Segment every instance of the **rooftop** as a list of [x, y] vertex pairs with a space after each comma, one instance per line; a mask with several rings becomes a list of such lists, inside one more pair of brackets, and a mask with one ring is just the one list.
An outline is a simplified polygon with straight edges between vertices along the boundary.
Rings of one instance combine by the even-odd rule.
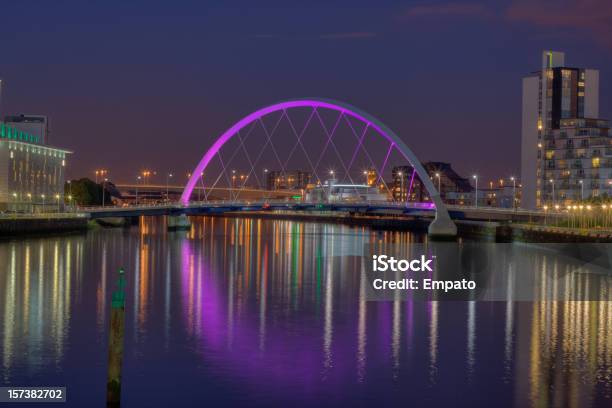
[[35, 144], [41, 144], [41, 137], [39, 136], [30, 134], [26, 132], [21, 131], [7, 124], [0, 122], [0, 139], [4, 139]]

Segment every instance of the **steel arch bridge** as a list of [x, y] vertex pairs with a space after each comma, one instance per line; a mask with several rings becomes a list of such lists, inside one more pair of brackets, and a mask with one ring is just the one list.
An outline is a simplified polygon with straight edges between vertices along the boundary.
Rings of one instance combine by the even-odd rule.
[[[192, 193], [201, 175], [215, 156], [228, 141], [237, 135], [241, 130], [266, 116], [279, 111], [285, 116], [287, 110], [297, 108], [311, 108], [315, 112], [322, 109], [334, 111], [363, 123], [366, 129], [373, 129], [375, 133], [390, 143], [387, 158], [394, 147], [414, 169], [422, 182], [435, 206], [436, 212], [435, 218], [429, 227], [429, 235], [440, 236], [455, 236], [457, 229], [450, 217], [447, 209], [438, 192], [421, 163], [409, 147], [388, 127], [381, 121], [364, 111], [346, 103], [322, 98], [301, 98], [288, 100], [273, 104], [260, 109], [244, 117], [222, 134], [206, 152], [191, 174], [182, 194], [180, 200], [183, 205], [188, 205]], [[333, 135], [333, 130], [331, 135], [328, 134], [328, 143]]]

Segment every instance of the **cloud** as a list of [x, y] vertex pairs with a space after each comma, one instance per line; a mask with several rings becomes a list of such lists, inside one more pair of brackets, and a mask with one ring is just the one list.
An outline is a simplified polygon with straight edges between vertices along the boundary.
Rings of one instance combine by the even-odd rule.
[[505, 17], [512, 22], [525, 22], [538, 27], [567, 29], [585, 31], [591, 34], [595, 40], [605, 45], [612, 47], [612, 1], [608, 0], [515, 0], [506, 11]]
[[372, 32], [345, 32], [341, 33], [337, 33], [323, 34], [318, 37], [321, 39], [357, 39], [372, 38], [377, 36], [377, 34]]
[[490, 11], [482, 4], [474, 3], [456, 3], [447, 3], [432, 5], [420, 5], [411, 7], [405, 10], [402, 14], [402, 18], [409, 19], [422, 17], [439, 16], [448, 16], [471, 17], [486, 18], [491, 15]]

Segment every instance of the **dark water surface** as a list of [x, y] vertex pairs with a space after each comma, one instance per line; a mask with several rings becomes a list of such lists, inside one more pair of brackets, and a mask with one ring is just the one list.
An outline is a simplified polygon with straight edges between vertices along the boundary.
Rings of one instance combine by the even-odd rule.
[[68, 406], [105, 407], [105, 392], [109, 310], [118, 268], [124, 266], [128, 278], [123, 386], [123, 402], [125, 407], [238, 406], [396, 406], [597, 407], [612, 406], [612, 302], [493, 302], [421, 301], [365, 302], [364, 262], [357, 256], [338, 255], [346, 245], [362, 252], [364, 245], [375, 241], [411, 243], [423, 242], [425, 237], [405, 232], [378, 232], [363, 228], [284, 221], [197, 217], [191, 232], [166, 232], [164, 218], [142, 220], [140, 228], [94, 230], [86, 234], [0, 242], [0, 361], [2, 386], [67, 386]]

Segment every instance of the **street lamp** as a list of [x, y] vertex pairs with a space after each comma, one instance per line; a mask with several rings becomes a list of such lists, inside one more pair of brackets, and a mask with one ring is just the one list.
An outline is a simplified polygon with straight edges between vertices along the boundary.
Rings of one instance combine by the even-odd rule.
[[584, 199], [584, 185], [583, 180], [579, 180], [579, 183], [581, 187], [581, 201], [585, 200]]
[[45, 198], [46, 198], [45, 194], [41, 194], [43, 208], [42, 206], [43, 213], [45, 210]]
[[135, 197], [135, 202], [137, 206], [138, 204], [138, 189], [141, 178], [140, 174], [139, 176], [137, 176], [136, 192]]
[[478, 207], [478, 177], [475, 173], [473, 176], [473, 178], [475, 181], [475, 207]]
[[399, 200], [400, 202], [404, 201], [404, 185], [403, 172], [399, 171], [401, 172], [398, 172], [398, 176], [400, 177], [400, 195]]
[[332, 199], [332, 190], [334, 178], [334, 170], [329, 170], [329, 174], [331, 177], [331, 178], [328, 183], [328, 201], [331, 201]]
[[263, 172], [263, 185], [262, 187], [264, 191], [264, 200], [268, 199], [267, 198], [267, 195], [265, 191], [269, 188], [267, 180], [268, 169], [264, 167]]
[[107, 175], [108, 171], [105, 169], [99, 169], [95, 170], [95, 179], [96, 185], [98, 182], [98, 176], [103, 177]]
[[102, 184], [102, 207], [106, 206], [105, 205], [105, 185], [108, 180], [107, 178], [104, 178]]
[[31, 193], [27, 193], [27, 196], [30, 203], [30, 213], [33, 213], [32, 196], [32, 194]]
[[550, 184], [551, 182], [552, 188], [552, 202], [554, 205], [555, 201], [555, 184], [553, 179], [549, 179]]
[[169, 199], [169, 179], [173, 177], [173, 175], [172, 173], [168, 173], [166, 179], [166, 200], [168, 203]]
[[441, 177], [439, 172], [435, 173], [435, 176], [438, 180], [438, 192], [441, 196]]
[[513, 208], [516, 209], [516, 181], [515, 177], [511, 176], [510, 179], [513, 183]]
[[368, 185], [369, 185], [368, 182], [368, 171], [366, 170], [364, 170], [363, 173], [365, 181], [365, 184]]
[[55, 196], [57, 203], [57, 211], [59, 214], [60, 210], [60, 196], [61, 195], [57, 194]]

